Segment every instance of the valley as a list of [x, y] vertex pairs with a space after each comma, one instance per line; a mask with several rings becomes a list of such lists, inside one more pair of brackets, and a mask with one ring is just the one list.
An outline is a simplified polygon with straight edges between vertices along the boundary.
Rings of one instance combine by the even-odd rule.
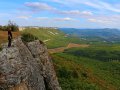
[[86, 44], [78, 44], [70, 43], [65, 47], [61, 47], [52, 49], [48, 49], [48, 52], [52, 54], [55, 53], [63, 52], [67, 49], [72, 48], [78, 48], [76, 47], [85, 48], [90, 46]]
[[[92, 39], [90, 38], [84, 40], [82, 37], [82, 39], [77, 36], [72, 35], [68, 35], [68, 33], [66, 33], [58, 29], [48, 28], [47, 29], [41, 28], [37, 29], [33, 28], [27, 28], [21, 32], [13, 32], [13, 36], [16, 37], [20, 36], [21, 34], [24, 39], [29, 41], [31, 39], [30, 38], [42, 40], [47, 46], [48, 48], [48, 50], [53, 60], [54, 65], [58, 78], [58, 79], [63, 90], [119, 90], [120, 88], [120, 45], [119, 43], [103, 42], [97, 39], [94, 36], [94, 40], [96, 39], [97, 41], [97, 43], [88, 39]], [[6, 42], [7, 40], [7, 32], [0, 31], [0, 43]], [[24, 35], [24, 34], [28, 35], [27, 37], [25, 36]], [[33, 36], [33, 37], [30, 36], [34, 35]]]

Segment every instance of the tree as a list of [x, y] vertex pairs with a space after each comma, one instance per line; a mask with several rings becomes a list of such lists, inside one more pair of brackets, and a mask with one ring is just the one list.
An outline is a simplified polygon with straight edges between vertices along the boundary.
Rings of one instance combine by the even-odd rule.
[[19, 28], [17, 24], [11, 21], [8, 21], [8, 23], [7, 28], [11, 28], [13, 32], [14, 31], [19, 31]]
[[0, 31], [4, 30], [3, 29], [3, 28], [0, 24]]

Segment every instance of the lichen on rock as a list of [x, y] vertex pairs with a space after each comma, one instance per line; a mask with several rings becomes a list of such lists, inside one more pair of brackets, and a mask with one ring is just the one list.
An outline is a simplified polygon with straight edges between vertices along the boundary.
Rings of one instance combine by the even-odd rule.
[[56, 74], [54, 70], [53, 64], [51, 59], [47, 51], [47, 49], [45, 45], [41, 41], [37, 40], [36, 40], [32, 42], [23, 43], [23, 42], [20, 37], [16, 39], [15, 39], [12, 44], [12, 47], [9, 48], [8, 49], [6, 44], [3, 45], [2, 51], [0, 51], [0, 90], [48, 90], [46, 89], [53, 90], [61, 90], [61, 88], [59, 85]]

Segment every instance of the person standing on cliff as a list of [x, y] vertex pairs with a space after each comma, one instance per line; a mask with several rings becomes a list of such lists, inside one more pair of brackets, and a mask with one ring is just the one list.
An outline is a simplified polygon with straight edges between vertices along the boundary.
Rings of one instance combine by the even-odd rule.
[[12, 31], [11, 28], [8, 28], [8, 47], [11, 47], [12, 37], [13, 39], [12, 35]]

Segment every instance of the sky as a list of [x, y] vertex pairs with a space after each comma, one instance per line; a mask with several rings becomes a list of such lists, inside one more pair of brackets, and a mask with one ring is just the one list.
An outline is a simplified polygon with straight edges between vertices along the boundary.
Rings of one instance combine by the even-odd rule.
[[119, 28], [120, 30], [120, 0], [0, 0], [0, 25], [7, 25], [8, 21], [10, 20], [16, 23], [20, 26], [34, 26], [53, 27], [60, 27], [79, 28]]

